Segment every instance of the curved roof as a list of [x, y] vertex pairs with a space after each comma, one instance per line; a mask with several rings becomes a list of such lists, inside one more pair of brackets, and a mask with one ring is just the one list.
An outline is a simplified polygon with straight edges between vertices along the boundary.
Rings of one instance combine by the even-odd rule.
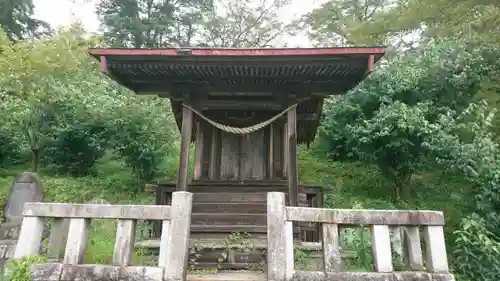
[[353, 47], [351, 48], [291, 48], [269, 49], [201, 48], [156, 49], [91, 49], [90, 54], [101, 62], [101, 70], [122, 85], [138, 93], [154, 93], [171, 99], [177, 122], [180, 126], [180, 104], [184, 101], [194, 104], [206, 114], [217, 111], [244, 110], [261, 111], [270, 113], [282, 111], [291, 103], [299, 101], [298, 114], [306, 114], [310, 116], [297, 121], [298, 142], [310, 142], [314, 137], [319, 121], [324, 97], [333, 94], [342, 94], [353, 88], [373, 70], [374, 64], [385, 54], [386, 49], [382, 47]]

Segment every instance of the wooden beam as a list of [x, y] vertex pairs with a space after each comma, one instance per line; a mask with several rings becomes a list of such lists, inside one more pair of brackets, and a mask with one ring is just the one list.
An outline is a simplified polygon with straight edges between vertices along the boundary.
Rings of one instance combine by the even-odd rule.
[[181, 132], [181, 143], [179, 160], [179, 164], [177, 180], [177, 191], [187, 191], [188, 172], [189, 150], [189, 145], [191, 140], [193, 119], [193, 113], [189, 108], [183, 107], [182, 111], [183, 113]]
[[210, 180], [215, 180], [219, 179], [220, 161], [220, 139], [221, 141], [220, 134], [221, 133], [217, 128], [213, 127], [212, 126], [212, 131], [211, 150], [210, 155], [209, 176]]
[[290, 200], [289, 205], [292, 206], [298, 206], [298, 184], [297, 161], [297, 150], [296, 152], [297, 144], [296, 127], [297, 107], [295, 106], [288, 110], [287, 115], [287, 137], [286, 137], [288, 145], [288, 170], [287, 168], [288, 174], [289, 200]]
[[274, 179], [274, 141], [275, 141], [274, 136], [274, 129], [275, 127], [273, 123], [269, 125], [269, 136], [268, 155], [268, 179], [272, 180], [273, 179]]
[[[299, 121], [315, 121], [319, 119], [319, 114], [313, 113], [306, 113], [302, 114], [297, 114], [296, 120]], [[283, 116], [279, 118], [277, 119], [283, 119], [288, 118], [285, 116]]]
[[[282, 149], [283, 154], [282, 159], [282, 174], [284, 178], [288, 178], [288, 166], [289, 152], [288, 145], [289, 147], [288, 137], [287, 139], [288, 133], [287, 134], [288, 128], [288, 126], [286, 120], [283, 124], [282, 137], [281, 139], [283, 148]], [[288, 114], [287, 117], [288, 119]]]
[[196, 125], [196, 131], [195, 152], [195, 159], [193, 177], [196, 181], [197, 180], [201, 178], [202, 170], [203, 152], [204, 148], [203, 145], [204, 145], [203, 141], [204, 137], [203, 133], [203, 129], [201, 125], [201, 121], [197, 121], [195, 127]]
[[367, 72], [369, 73], [373, 72], [374, 68], [375, 61], [375, 57], [372, 53], [372, 55], [370, 55], [368, 61]]
[[198, 104], [202, 110], [206, 110], [217, 109], [221, 110], [240, 109], [253, 110], [257, 109], [279, 110], [283, 108], [282, 105], [273, 101], [255, 101], [233, 100], [229, 99], [227, 100], [210, 100], [200, 101]]
[[[301, 114], [297, 114], [297, 121], [315, 121], [319, 120], [320, 116], [320, 114], [316, 113], [305, 113]], [[209, 111], [206, 111], [202, 113], [209, 118], [214, 119], [225, 118], [224, 115], [218, 115], [218, 113], [214, 113]], [[273, 116], [279, 112], [280, 111], [276, 111], [272, 114], [261, 112], [258, 114], [267, 114], [266, 119], [273, 117]], [[279, 120], [286, 121], [288, 115], [284, 115], [276, 119]], [[180, 114], [179, 114], [174, 116], [177, 117], [175, 118], [180, 117]], [[316, 111], [321, 112], [321, 108]], [[226, 113], [228, 112], [227, 110]]]
[[[152, 94], [162, 93], [161, 96], [169, 97], [169, 92], [174, 92], [180, 89], [191, 92], [195, 91], [204, 92], [233, 92], [246, 91], [250, 92], [279, 91], [284, 91], [284, 89], [293, 89], [300, 92], [307, 92], [324, 93], [330, 95], [343, 94], [355, 86], [362, 81], [364, 77], [360, 77], [349, 83], [345, 82], [327, 82], [304, 84], [287, 84], [283, 85], [279, 84], [275, 85], [257, 84], [234, 84], [212, 85], [205, 85], [182, 83], [166, 83], [166, 82], [154, 84], [138, 83], [129, 83], [134, 86], [134, 89], [137, 93]], [[346, 77], [346, 82], [351, 79]]]
[[[306, 76], [302, 75], [282, 76], [248, 76], [241, 75], [219, 76], [215, 75], [211, 76], [205, 75], [201, 76], [171, 75], [168, 80], [182, 83], [184, 82], [189, 83], [190, 79], [207, 82], [203, 84], [216, 85], [228, 84], [223, 81], [231, 81], [231, 84], [245, 84], [249, 81], [257, 81], [257, 83], [261, 81], [282, 81], [288, 83], [288, 84], [310, 82], [330, 82], [337, 83], [342, 82], [346, 79], [351, 79], [356, 75], [346, 75], [342, 76], [338, 75], [334, 76], [322, 76], [312, 75]], [[146, 84], [152, 84], [165, 83], [155, 77], [151, 78], [147, 76], [138, 76], [131, 79], [131, 83]], [[258, 91], [262, 93], [267, 91]]]

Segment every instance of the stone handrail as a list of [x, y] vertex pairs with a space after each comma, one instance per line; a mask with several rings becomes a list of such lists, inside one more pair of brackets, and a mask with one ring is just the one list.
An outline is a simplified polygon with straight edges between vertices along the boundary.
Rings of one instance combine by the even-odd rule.
[[[305, 280], [309, 281], [326, 280], [380, 281], [384, 280], [417, 281], [451, 281], [455, 278], [449, 272], [443, 229], [444, 217], [442, 212], [428, 211], [357, 210], [343, 209], [332, 209], [297, 207], [286, 207], [285, 202], [285, 193], [271, 192], [267, 195], [268, 280], [277, 281], [294, 281]], [[322, 235], [324, 272], [296, 272], [294, 268], [292, 222], [313, 222], [322, 224]], [[345, 272], [342, 268], [339, 241], [339, 227], [353, 227], [370, 226], [372, 240], [373, 272]], [[405, 251], [408, 258], [408, 271], [402, 272], [394, 272], [391, 249], [390, 227], [404, 227], [406, 239]], [[422, 227], [425, 245], [425, 259], [423, 258], [420, 237], [420, 227]]]
[[[111, 280], [186, 280], [188, 256], [189, 237], [192, 203], [192, 194], [187, 192], [173, 192], [172, 206], [136, 205], [67, 204], [55, 203], [26, 203], [23, 212], [24, 217], [14, 258], [21, 258], [39, 254], [44, 224], [42, 218], [49, 217], [56, 219], [52, 235], [63, 219], [69, 219], [69, 229], [62, 263], [51, 263], [36, 265], [32, 271], [32, 280]], [[112, 265], [88, 265], [82, 264], [88, 238], [88, 229], [91, 219], [118, 219]], [[160, 246], [160, 254], [157, 267], [131, 266], [132, 255], [136, 224], [136, 220], [160, 220], [163, 224]]]

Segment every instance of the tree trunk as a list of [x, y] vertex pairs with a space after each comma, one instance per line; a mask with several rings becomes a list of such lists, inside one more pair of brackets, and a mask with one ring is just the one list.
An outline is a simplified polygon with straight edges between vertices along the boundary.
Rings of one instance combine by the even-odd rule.
[[31, 149], [32, 153], [32, 172], [36, 173], [38, 171], [39, 157], [39, 149]]

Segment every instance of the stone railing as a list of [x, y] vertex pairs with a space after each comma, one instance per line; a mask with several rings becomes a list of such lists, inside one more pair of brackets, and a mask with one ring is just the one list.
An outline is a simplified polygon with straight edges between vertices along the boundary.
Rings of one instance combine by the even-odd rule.
[[[192, 203], [192, 194], [187, 192], [173, 192], [172, 206], [134, 205], [65, 204], [55, 203], [26, 203], [23, 212], [24, 217], [14, 258], [21, 258], [39, 254], [44, 224], [42, 218], [50, 217], [56, 219], [49, 241], [49, 251], [51, 241], [56, 240], [53, 235], [58, 235], [56, 229], [63, 219], [69, 219], [69, 229], [62, 262], [35, 265], [32, 270], [32, 281], [59, 280], [105, 280], [109, 281], [120, 280], [186, 280]], [[112, 265], [90, 265], [82, 264], [85, 250], [87, 246], [89, 224], [92, 219], [118, 219]], [[137, 220], [160, 220], [163, 224], [161, 236], [160, 253], [157, 267], [131, 266], [132, 252], [134, 248], [135, 229]]]
[[[353, 210], [297, 207], [285, 207], [285, 193], [271, 192], [267, 196], [268, 252], [268, 280], [277, 281], [314, 281], [321, 280], [384, 281], [388, 280], [409, 281], [451, 281], [455, 278], [449, 272], [443, 231], [444, 219], [442, 212], [426, 211]], [[313, 222], [322, 224], [322, 235], [324, 271], [320, 272], [295, 271], [292, 226], [292, 222]], [[360, 227], [368, 225], [371, 229], [372, 244], [373, 272], [346, 272], [342, 267], [342, 261], [340, 257], [340, 246], [339, 227]], [[404, 249], [407, 255], [407, 271], [394, 272], [391, 246], [390, 227], [404, 227], [406, 244]], [[420, 228], [422, 228], [425, 248], [425, 259], [423, 258], [420, 237]]]

